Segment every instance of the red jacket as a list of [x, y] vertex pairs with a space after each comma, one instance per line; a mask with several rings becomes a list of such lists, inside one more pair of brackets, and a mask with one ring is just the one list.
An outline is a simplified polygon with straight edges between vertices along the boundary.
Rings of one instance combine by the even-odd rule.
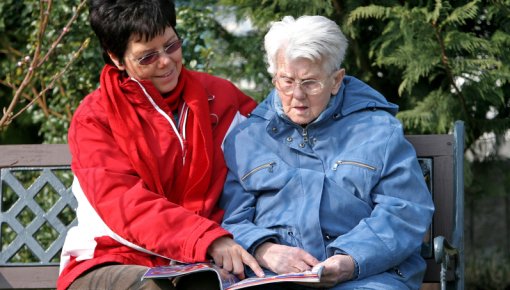
[[[105, 263], [115, 263], [153, 266], [167, 264], [172, 260], [194, 262], [206, 260], [207, 247], [216, 239], [230, 234], [218, 225], [223, 214], [216, 204], [222, 189], [227, 170], [223, 160], [222, 143], [229, 129], [243, 119], [257, 104], [228, 81], [203, 73], [189, 72], [205, 89], [209, 97], [208, 101], [213, 140], [213, 175], [200, 212], [182, 207], [183, 193], [174, 190], [178, 179], [187, 178], [178, 174], [183, 162], [170, 152], [181, 146], [176, 139], [175, 128], [179, 128], [180, 135], [186, 144], [182, 126], [178, 124], [161, 96], [152, 96], [152, 101], [143, 94], [131, 101], [140, 120], [150, 152], [156, 159], [164, 195], [149, 190], [113, 137], [100, 88], [86, 97], [75, 113], [68, 134], [68, 140], [72, 156], [72, 169], [74, 174], [73, 193], [78, 201], [78, 225], [69, 231], [62, 251], [60, 276], [57, 282], [58, 289], [65, 289], [80, 275], [94, 266]], [[188, 155], [201, 148], [190, 148]], [[181, 113], [179, 119], [185, 119]]]

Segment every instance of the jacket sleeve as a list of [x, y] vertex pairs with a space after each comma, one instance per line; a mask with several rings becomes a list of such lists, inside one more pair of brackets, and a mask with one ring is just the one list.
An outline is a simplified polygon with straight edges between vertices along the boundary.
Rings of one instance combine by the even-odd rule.
[[216, 238], [230, 234], [216, 223], [187, 210], [169, 199], [147, 189], [142, 180], [132, 167], [127, 157], [118, 147], [112, 136], [105, 119], [101, 120], [102, 114], [94, 111], [87, 114], [76, 114], [69, 131], [69, 144], [72, 155], [72, 169], [88, 201], [101, 220], [117, 235], [126, 241], [157, 255], [176, 260], [186, 262], [205, 261], [207, 248]]
[[225, 156], [229, 170], [223, 192], [220, 201], [220, 206], [225, 212], [222, 225], [225, 229], [232, 233], [236, 242], [253, 254], [258, 246], [264, 242], [270, 240], [278, 243], [277, 233], [265, 228], [254, 224], [254, 220], [256, 203], [256, 197], [254, 192], [248, 191], [243, 188], [240, 182], [236, 167], [234, 138], [232, 133], [227, 139], [225, 143], [225, 152], [230, 152]]
[[379, 181], [372, 190], [371, 194], [374, 207], [370, 216], [360, 221], [358, 225], [347, 233], [339, 237], [327, 247], [328, 256], [341, 253], [347, 253], [355, 259], [359, 267], [359, 273], [358, 278], [362, 278], [386, 271], [391, 268], [396, 266], [420, 248], [423, 237], [431, 222], [434, 207], [432, 199], [426, 185], [413, 147], [405, 138], [400, 127], [396, 127], [389, 137], [386, 148], [382, 154], [382, 158], [384, 163]]

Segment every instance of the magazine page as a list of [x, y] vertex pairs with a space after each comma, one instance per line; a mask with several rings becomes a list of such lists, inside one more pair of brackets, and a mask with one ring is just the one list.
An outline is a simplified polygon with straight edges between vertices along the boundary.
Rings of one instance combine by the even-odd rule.
[[143, 275], [142, 279], [170, 278], [174, 278], [194, 273], [205, 271], [212, 271], [216, 273], [221, 283], [221, 289], [226, 289], [240, 280], [234, 275], [223, 269], [218, 267], [211, 263], [196, 263], [194, 264], [180, 264], [170, 265], [164, 266], [154, 267], [150, 269]]
[[309, 283], [316, 283], [320, 282], [321, 274], [324, 267], [314, 267], [311, 271], [307, 271], [298, 273], [292, 273], [268, 276], [262, 278], [256, 277], [248, 278], [240, 281], [236, 276], [221, 268], [211, 263], [197, 263], [195, 264], [180, 264], [156, 267], [150, 269], [143, 275], [142, 279], [173, 278], [204, 271], [212, 271], [216, 273], [220, 281], [221, 281], [220, 286], [222, 290], [231, 290], [242, 289], [254, 286], [275, 283], [286, 282]]
[[316, 283], [320, 282], [322, 271], [324, 267], [323, 266], [319, 267], [316, 267], [309, 271], [294, 273], [283, 274], [271, 276], [267, 276], [262, 278], [254, 277], [245, 279], [238, 282], [225, 289], [226, 290], [233, 290], [247, 288], [253, 286], [268, 284], [273, 283], [287, 282], [306, 283]]

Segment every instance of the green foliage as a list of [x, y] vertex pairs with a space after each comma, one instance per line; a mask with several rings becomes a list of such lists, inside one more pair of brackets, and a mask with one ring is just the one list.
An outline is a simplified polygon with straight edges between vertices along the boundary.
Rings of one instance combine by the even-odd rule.
[[[373, 57], [375, 66], [401, 72], [401, 81], [398, 88], [398, 96], [405, 98], [408, 105], [402, 108], [398, 116], [407, 128], [413, 132], [428, 133], [442, 133], [450, 131], [454, 120], [459, 119], [466, 121], [468, 147], [485, 132], [496, 132], [500, 134], [510, 127], [509, 114], [510, 97], [508, 95], [510, 76], [508, 67], [510, 48], [508, 44], [509, 32], [507, 27], [509, 4], [501, 2], [495, 5], [482, 1], [453, 2], [437, 0], [422, 6], [409, 3], [389, 7], [374, 5], [356, 8], [349, 16], [347, 23], [352, 24], [362, 19], [372, 18], [380, 20], [384, 28], [382, 34], [371, 43], [369, 54]], [[491, 110], [497, 113], [492, 117], [497, 122], [488, 122], [487, 113]]]
[[502, 290], [509, 289], [510, 285], [510, 258], [506, 255], [504, 250], [500, 249], [492, 249], [488, 250], [479, 250], [469, 256], [466, 262], [465, 277], [466, 275], [466, 289], [489, 289]]
[[[29, 122], [38, 126], [40, 137], [35, 136], [33, 140], [41, 138], [43, 142], [56, 143], [65, 143], [67, 129], [74, 110], [82, 98], [97, 86], [97, 78], [101, 64], [100, 55], [94, 45], [86, 47], [92, 33], [88, 26], [87, 15], [84, 8], [77, 12], [78, 0], [53, 2], [50, 10], [49, 2], [43, 1], [13, 1], [9, 0], [0, 3], [0, 69], [0, 104], [2, 108], [8, 106], [16, 92], [22, 85], [23, 80], [32, 69], [34, 74], [28, 85], [22, 92], [22, 97], [13, 113], [15, 113], [32, 102], [36, 102], [27, 111], [15, 119], [13, 124], [0, 136], [3, 143], [16, 143], [19, 134], [26, 134], [26, 131], [13, 130], [17, 127]], [[62, 41], [57, 40], [74, 14], [77, 18], [63, 36]], [[47, 9], [51, 14], [45, 27], [42, 16]], [[83, 44], [86, 48], [80, 55], [75, 55]], [[31, 143], [29, 139], [21, 138], [24, 142]], [[52, 50], [46, 59], [42, 57]]]
[[[178, 32], [184, 40], [184, 56], [187, 67], [225, 77], [240, 85], [247, 93], [261, 101], [271, 87], [263, 54], [263, 37], [267, 29], [267, 24], [286, 15], [322, 14], [336, 20], [351, 40], [345, 64], [347, 72], [368, 82], [401, 107], [400, 117], [409, 132], [424, 133], [442, 133], [450, 130], [454, 120], [459, 119], [466, 121], [468, 146], [486, 131], [502, 133], [509, 127], [509, 93], [510, 64], [509, 1], [488, 2], [483, 0], [454, 2], [444, 1], [375, 1], [364, 7], [362, 1], [297, 1], [213, 0], [203, 1], [177, 1], [178, 15]], [[38, 101], [26, 112], [17, 117], [7, 132], [1, 132], [0, 139], [5, 143], [15, 143], [24, 140], [20, 128], [35, 128], [40, 132], [32, 139], [52, 143], [65, 142], [65, 135], [73, 111], [84, 96], [97, 87], [99, 73], [103, 64], [99, 47], [88, 25], [86, 7], [78, 12], [78, 17], [50, 57], [41, 65], [18, 105], [17, 111], [46, 90]], [[26, 74], [38, 42], [42, 44], [41, 55], [48, 51], [74, 13], [79, 1], [53, 2], [50, 19], [42, 38], [38, 40], [38, 33], [41, 26], [41, 2], [34, 0], [21, 1], [7, 0], [0, 3], [0, 105], [5, 108]], [[253, 25], [251, 30], [240, 33], [226, 27], [226, 21], [233, 14], [238, 21], [248, 19]], [[52, 85], [51, 80], [73, 59], [74, 54], [88, 38], [90, 43], [64, 74]], [[488, 111], [497, 112], [490, 123], [486, 116]]]
[[287, 15], [291, 15], [295, 17], [303, 15], [331, 15], [333, 11], [332, 1], [319, 1], [297, 0], [276, 0], [272, 1], [268, 0], [218, 0], [219, 4], [222, 5], [235, 7], [235, 11], [239, 20], [248, 17], [253, 23], [257, 27], [265, 31], [267, 24], [271, 21], [278, 20]]
[[[192, 2], [178, 6], [178, 20], [177, 29], [179, 34], [184, 40], [183, 56], [187, 67], [194, 70], [203, 71], [226, 78], [236, 83], [250, 95], [256, 99], [261, 100], [265, 95], [270, 85], [269, 77], [264, 73], [265, 69], [262, 52], [262, 40], [260, 34], [252, 33], [237, 34], [226, 29], [221, 23], [222, 19], [229, 17], [229, 11], [221, 7], [205, 6], [201, 3]], [[243, 87], [243, 83], [255, 83], [257, 86]]]
[[347, 24], [349, 25], [353, 25], [356, 21], [369, 18], [380, 19], [378, 20], [385, 19], [390, 16], [392, 8], [382, 6], [374, 5], [368, 5], [368, 6], [360, 7], [352, 11], [349, 15], [349, 18]]

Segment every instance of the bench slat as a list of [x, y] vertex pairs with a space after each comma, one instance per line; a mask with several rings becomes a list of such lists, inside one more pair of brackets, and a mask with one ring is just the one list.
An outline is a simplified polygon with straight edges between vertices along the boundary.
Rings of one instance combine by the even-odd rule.
[[56, 288], [56, 282], [59, 272], [58, 266], [15, 266], [11, 267], [0, 267], [0, 289], [47, 289]]
[[67, 144], [32, 144], [28, 145], [0, 145], [0, 168], [11, 167], [34, 166], [48, 166], [69, 165], [71, 162], [71, 155]]

